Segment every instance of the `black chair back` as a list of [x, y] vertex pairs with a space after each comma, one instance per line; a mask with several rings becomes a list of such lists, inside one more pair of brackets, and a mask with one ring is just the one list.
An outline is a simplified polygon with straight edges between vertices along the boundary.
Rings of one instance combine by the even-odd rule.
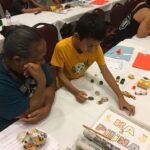
[[103, 20], [104, 22], [105, 20], [105, 13], [102, 9], [98, 8], [97, 8], [93, 10], [93, 13], [99, 14]]
[[57, 29], [54, 25], [45, 23], [39, 23], [33, 26], [33, 27], [37, 29], [38, 29], [38, 30], [41, 34], [45, 40], [47, 45], [47, 53], [45, 59], [46, 63], [50, 63], [51, 57], [52, 57], [55, 46], [58, 41], [58, 33]]
[[122, 4], [118, 3], [116, 3], [112, 8], [110, 12], [110, 15], [111, 25], [116, 28], [119, 27], [119, 26], [125, 17], [124, 6]]

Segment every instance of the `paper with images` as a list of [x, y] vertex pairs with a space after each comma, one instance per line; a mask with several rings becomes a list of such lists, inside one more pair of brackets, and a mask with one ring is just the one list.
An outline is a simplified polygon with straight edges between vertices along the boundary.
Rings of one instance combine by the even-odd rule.
[[130, 61], [131, 58], [134, 51], [134, 48], [133, 47], [129, 47], [118, 45], [116, 46], [115, 46], [108, 51], [105, 55], [105, 56], [117, 59], [128, 61]]
[[132, 66], [137, 68], [145, 70], [150, 71], [150, 55], [149, 54], [139, 53], [138, 53], [136, 58]]
[[[33, 128], [34, 128], [36, 127], [29, 128], [29, 127], [22, 124], [15, 122], [17, 123], [15, 123], [8, 128], [1, 132], [0, 133], [0, 150], [2, 149], [5, 150], [23, 150], [23, 144], [16, 139], [17, 135], [24, 131], [28, 131]], [[52, 137], [49, 134], [48, 137], [46, 144], [45, 144], [39, 148], [41, 149], [39, 150], [57, 150], [59, 149], [59, 145], [57, 141]], [[36, 128], [42, 131], [42, 129], [37, 127]]]
[[111, 70], [111, 69], [119, 71], [124, 71], [124, 69], [126, 69], [127, 64], [128, 63], [123, 60], [120, 60], [108, 57], [105, 57], [106, 63], [109, 69]]
[[91, 2], [91, 4], [98, 5], [102, 5], [110, 1], [108, 0], [95, 0]]
[[136, 124], [120, 115], [108, 109], [108, 110], [105, 111], [101, 117], [96, 123], [93, 127], [93, 129], [104, 135], [104, 136], [108, 138], [104, 139], [122, 150], [149, 150], [150, 142], [150, 131], [138, 125], [138, 123]]

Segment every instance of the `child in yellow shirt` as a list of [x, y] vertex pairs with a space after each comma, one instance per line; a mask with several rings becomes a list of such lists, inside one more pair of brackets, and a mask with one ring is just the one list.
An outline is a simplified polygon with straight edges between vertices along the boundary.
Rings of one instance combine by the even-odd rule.
[[134, 114], [135, 110], [134, 106], [131, 105], [125, 100], [112, 75], [108, 69], [105, 63], [103, 52], [100, 46], [100, 43], [105, 35], [105, 27], [104, 23], [99, 15], [91, 13], [87, 13], [82, 16], [77, 23], [74, 35], [61, 41], [56, 45], [53, 56], [51, 62], [51, 64], [57, 67], [58, 71], [58, 78], [61, 83], [64, 86], [75, 96], [78, 102], [82, 103], [86, 101], [87, 99], [87, 94], [79, 89], [78, 90], [75, 86], [71, 84], [70, 80], [72, 79], [76, 79], [84, 75], [85, 72], [91, 64], [95, 61], [96, 61], [99, 66], [99, 67], [104, 78], [116, 94], [118, 97], [118, 101], [120, 109], [125, 109], [129, 110], [129, 114]]

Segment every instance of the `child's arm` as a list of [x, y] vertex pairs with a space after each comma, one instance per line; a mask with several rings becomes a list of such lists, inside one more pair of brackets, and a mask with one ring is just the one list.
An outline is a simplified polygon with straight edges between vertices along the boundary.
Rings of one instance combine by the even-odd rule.
[[30, 8], [26, 9], [24, 8], [20, 11], [23, 13], [28, 13], [41, 12], [42, 10], [42, 9], [38, 7], [39, 8]]
[[76, 97], [77, 101], [81, 103], [85, 102], [87, 98], [87, 94], [83, 91], [81, 91], [78, 89], [73, 85], [72, 84], [69, 80], [64, 73], [63, 68], [58, 68], [57, 66], [58, 76], [58, 77], [62, 84]]
[[129, 115], [134, 115], [135, 111], [135, 107], [134, 106], [129, 104], [124, 98], [121, 91], [120, 90], [115, 80], [112, 75], [108, 69], [106, 65], [99, 65], [100, 69], [105, 80], [106, 80], [110, 87], [111, 87], [118, 97], [119, 102], [117, 103], [119, 103], [119, 107], [122, 111], [122, 109], [127, 109], [129, 111]]
[[30, 1], [33, 5], [35, 8], [40, 8], [42, 12], [43, 11], [50, 11], [50, 7], [47, 5], [42, 5], [36, 2], [38, 1], [34, 0], [30, 0]]
[[25, 9], [24, 7], [21, 11], [23, 12], [21, 13], [32, 13], [37, 12], [48, 11], [49, 9], [49, 7], [48, 6], [44, 6], [39, 4], [34, 0], [31, 0], [29, 1], [33, 4], [34, 8], [29, 8]]

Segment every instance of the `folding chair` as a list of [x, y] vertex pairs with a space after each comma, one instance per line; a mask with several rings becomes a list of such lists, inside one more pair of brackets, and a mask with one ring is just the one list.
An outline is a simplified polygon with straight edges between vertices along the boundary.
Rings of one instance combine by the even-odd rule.
[[55, 46], [58, 41], [58, 33], [57, 29], [54, 25], [45, 23], [39, 23], [33, 26], [33, 27], [37, 29], [38, 29], [38, 30], [41, 34], [45, 40], [46, 41], [47, 49], [47, 53], [45, 57], [45, 59], [46, 63], [50, 63], [51, 57], [52, 57]]
[[97, 8], [93, 10], [93, 13], [99, 14], [104, 21], [105, 21], [105, 13], [102, 9], [98, 8]]
[[108, 50], [114, 46], [112, 43], [113, 43], [113, 37], [116, 33], [116, 31], [121, 23], [125, 17], [124, 9], [124, 5], [120, 4], [121, 3], [116, 3], [112, 8], [110, 12], [110, 24], [107, 29], [105, 38], [104, 39], [102, 43], [101, 42], [101, 46], [103, 49], [104, 53], [108, 51]]
[[[46, 41], [47, 49], [47, 53], [45, 57], [45, 62], [49, 64], [54, 51], [55, 46], [58, 41], [58, 33], [57, 29], [54, 25], [45, 23], [39, 23], [33, 26], [33, 27], [37, 29], [41, 34], [45, 40]], [[57, 75], [56, 68], [57, 67], [53, 66], [50, 65], [49, 70], [50, 75], [55, 82], [56, 82], [56, 77]]]
[[124, 11], [124, 5], [120, 4], [121, 3], [116, 3], [112, 8], [110, 12], [110, 18], [112, 27], [116, 27], [115, 28], [119, 27], [119, 26], [125, 17], [126, 17]]
[[61, 29], [60, 30], [61, 36], [63, 39], [69, 37], [73, 35], [76, 24], [76, 22], [73, 22], [69, 23], [64, 23]]

